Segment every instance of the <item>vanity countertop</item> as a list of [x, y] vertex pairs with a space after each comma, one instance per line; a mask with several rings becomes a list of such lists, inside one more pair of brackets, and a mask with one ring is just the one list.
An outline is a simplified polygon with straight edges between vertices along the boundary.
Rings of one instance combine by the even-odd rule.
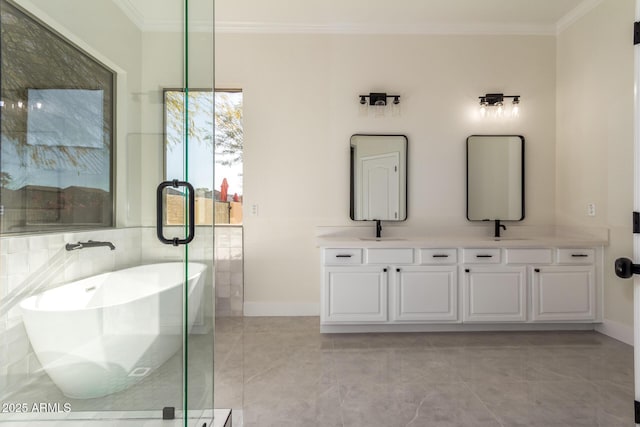
[[594, 236], [557, 236], [530, 237], [522, 238], [506, 236], [498, 239], [484, 236], [445, 236], [423, 237], [384, 237], [378, 240], [373, 237], [336, 236], [319, 236], [316, 241], [318, 248], [349, 248], [353, 247], [368, 248], [445, 248], [466, 247], [489, 248], [493, 247], [508, 248], [564, 247], [587, 247], [608, 245], [608, 239]]

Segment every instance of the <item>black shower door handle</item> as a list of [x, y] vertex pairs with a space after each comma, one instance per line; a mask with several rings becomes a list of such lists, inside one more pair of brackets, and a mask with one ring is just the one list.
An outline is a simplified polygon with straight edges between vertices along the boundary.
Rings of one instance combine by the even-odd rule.
[[[177, 246], [181, 244], [188, 244], [195, 238], [195, 191], [192, 185], [188, 182], [184, 181], [173, 180], [171, 181], [165, 181], [159, 184], [157, 188], [157, 237], [162, 243]], [[182, 187], [186, 187], [188, 191], [188, 234], [185, 239], [180, 239], [176, 237], [169, 239], [166, 238], [163, 233], [163, 211], [164, 206], [162, 194], [164, 189], [168, 187], [177, 188]]]

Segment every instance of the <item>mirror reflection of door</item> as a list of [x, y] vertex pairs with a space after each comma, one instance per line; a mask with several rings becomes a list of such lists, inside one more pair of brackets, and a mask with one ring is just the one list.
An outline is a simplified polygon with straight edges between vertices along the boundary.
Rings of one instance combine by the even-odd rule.
[[368, 219], [385, 219], [387, 218], [398, 219], [400, 184], [398, 169], [399, 169], [400, 155], [398, 152], [392, 152], [379, 155], [369, 156], [360, 158], [360, 169], [362, 173], [362, 179], [363, 189], [360, 200], [362, 217]]
[[407, 217], [407, 152], [408, 140], [405, 135], [376, 135], [356, 134], [351, 137], [350, 143], [351, 155], [351, 180], [350, 184], [351, 196], [351, 219], [358, 221], [370, 221], [374, 220], [389, 221], [404, 221]]

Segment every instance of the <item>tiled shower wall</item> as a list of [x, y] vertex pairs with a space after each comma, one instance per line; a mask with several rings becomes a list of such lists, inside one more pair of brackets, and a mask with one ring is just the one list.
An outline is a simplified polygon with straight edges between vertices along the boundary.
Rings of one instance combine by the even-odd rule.
[[[179, 261], [184, 260], [184, 251], [158, 242], [155, 228], [125, 228], [119, 229], [0, 238], [0, 399], [43, 373], [41, 367], [31, 348], [21, 318], [17, 303], [28, 296], [65, 283], [106, 272], [154, 262]], [[196, 262], [205, 262], [208, 266], [207, 283], [211, 283], [213, 276], [212, 262], [215, 254], [216, 262], [216, 316], [241, 316], [243, 300], [242, 249], [242, 226], [222, 226], [215, 229], [215, 252], [210, 246], [211, 228], [199, 229], [196, 238], [189, 248], [189, 259]], [[88, 240], [109, 241], [115, 245], [116, 251], [103, 247], [68, 252], [63, 248], [66, 243]], [[204, 311], [211, 316], [211, 295], [204, 295]]]
[[216, 226], [215, 231], [215, 249], [216, 271], [215, 276], [216, 300], [216, 316], [220, 317], [233, 316], [243, 316], [243, 230], [242, 226]]
[[[4, 237], [0, 239], [0, 398], [10, 393], [35, 377], [41, 375], [41, 367], [30, 346], [17, 304], [26, 297], [74, 280], [114, 270], [130, 267], [141, 263], [141, 228], [125, 228], [94, 231], [13, 237]], [[64, 247], [66, 243], [88, 240], [111, 241], [117, 248], [113, 251], [105, 247], [68, 252]]]

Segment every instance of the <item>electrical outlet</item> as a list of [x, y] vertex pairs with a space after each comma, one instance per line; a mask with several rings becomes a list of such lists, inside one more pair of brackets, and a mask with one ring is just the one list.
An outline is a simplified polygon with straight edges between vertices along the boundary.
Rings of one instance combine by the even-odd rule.
[[594, 203], [588, 203], [587, 206], [587, 215], [590, 216], [596, 216], [596, 208]]
[[258, 204], [252, 204], [251, 207], [251, 215], [254, 216], [258, 216], [258, 212], [259, 212], [258, 208]]

